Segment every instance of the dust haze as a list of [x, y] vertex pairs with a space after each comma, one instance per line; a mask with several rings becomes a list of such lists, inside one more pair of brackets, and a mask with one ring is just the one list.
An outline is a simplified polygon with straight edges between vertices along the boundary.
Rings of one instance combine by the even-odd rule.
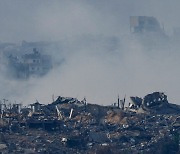
[[[180, 88], [179, 82], [180, 76], [180, 71], [178, 67], [180, 63], [179, 59], [180, 55], [179, 51], [180, 47], [179, 39], [176, 39], [173, 33], [173, 28], [180, 27], [180, 22], [178, 19], [180, 2], [177, 0], [159, 0], [158, 2], [155, 0], [148, 1], [138, 0], [135, 1], [131, 0], [101, 0], [97, 1], [93, 0], [89, 1], [87, 0], [67, 1], [63, 0], [57, 1], [49, 1], [43, 0], [37, 1], [5, 0], [0, 2], [0, 42], [10, 42], [21, 43], [22, 40], [31, 41], [45, 41], [58, 42], [59, 49], [50, 48], [45, 51], [53, 56], [56, 61], [64, 59], [63, 63], [52, 70], [45, 76], [41, 78], [31, 78], [28, 80], [19, 80], [9, 79], [4, 75], [6, 71], [2, 66], [0, 69], [1, 73], [0, 80], [0, 99], [6, 98], [12, 101], [22, 102], [26, 105], [37, 100], [43, 103], [50, 103], [52, 100], [52, 95], [57, 96], [61, 95], [66, 96], [75, 97], [81, 100], [86, 96], [87, 102], [107, 105], [116, 102], [118, 94], [122, 98], [125, 96], [138, 96], [142, 97], [148, 93], [155, 91], [161, 91], [168, 95], [169, 102], [180, 104], [179, 92]], [[129, 21], [129, 16], [155, 16], [164, 29], [167, 35], [166, 39], [158, 37], [152, 38], [141, 38], [133, 36], [130, 32]]]

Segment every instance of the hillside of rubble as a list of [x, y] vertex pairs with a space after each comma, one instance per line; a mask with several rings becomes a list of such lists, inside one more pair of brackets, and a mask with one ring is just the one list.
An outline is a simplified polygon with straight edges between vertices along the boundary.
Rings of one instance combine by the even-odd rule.
[[36, 102], [28, 106], [30, 107], [23, 107], [19, 104], [13, 104], [8, 107], [5, 103], [0, 104], [1, 109], [0, 118], [0, 152], [4, 154], [17, 154], [21, 153], [30, 154], [72, 154], [76, 153], [89, 154], [118, 154], [131, 153], [136, 154], [143, 153], [150, 154], [154, 153], [159, 154], [180, 154], [180, 106], [178, 105], [169, 103], [166, 94], [159, 92], [154, 92], [142, 98], [135, 96], [130, 97], [130, 102], [128, 102], [124, 99], [120, 100], [119, 97], [116, 104], [109, 106], [99, 106], [101, 105], [87, 103], [86, 99], [80, 101], [74, 98], [60, 96], [53, 102], [47, 105]]

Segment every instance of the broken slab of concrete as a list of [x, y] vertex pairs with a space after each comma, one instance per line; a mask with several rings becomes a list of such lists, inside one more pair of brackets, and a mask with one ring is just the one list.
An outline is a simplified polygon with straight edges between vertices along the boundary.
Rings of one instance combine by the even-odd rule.
[[154, 92], [152, 93], [147, 95], [143, 98], [142, 103], [142, 107], [147, 110], [156, 109], [161, 109], [165, 107], [167, 107], [168, 103], [167, 97], [164, 93], [160, 92]]
[[177, 105], [169, 103], [167, 99], [167, 95], [166, 95], [162, 92], [153, 92], [153, 93], [146, 95], [143, 99], [139, 97], [130, 97], [130, 101], [128, 109], [135, 112], [140, 113], [151, 113], [168, 114], [172, 114], [170, 113], [176, 114], [174, 113], [178, 114], [180, 111], [180, 107]]

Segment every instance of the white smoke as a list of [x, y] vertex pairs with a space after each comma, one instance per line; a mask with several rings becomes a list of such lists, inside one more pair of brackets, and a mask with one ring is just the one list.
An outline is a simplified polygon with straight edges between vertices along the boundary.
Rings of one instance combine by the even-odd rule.
[[[25, 81], [8, 80], [2, 76], [0, 80], [1, 88], [1, 98], [5, 97], [11, 99], [26, 103], [31, 103], [37, 99], [41, 102], [50, 103], [52, 95], [59, 96], [57, 95], [76, 97], [79, 99], [86, 97], [88, 102], [103, 104], [110, 104], [116, 101], [118, 94], [122, 97], [126, 96], [137, 95], [142, 97], [148, 93], [155, 91], [164, 91], [169, 97], [170, 102], [179, 103], [180, 101], [178, 95], [179, 87], [178, 83], [180, 74], [178, 67], [179, 63], [179, 51], [178, 53], [179, 44], [174, 42], [170, 39], [168, 43], [157, 39], [155, 41], [151, 39], [143, 40], [138, 39], [129, 34], [129, 15], [141, 15], [154, 16], [165, 24], [165, 29], [168, 34], [172, 34], [173, 27], [178, 26], [179, 22], [175, 20], [179, 11], [177, 7], [180, 2], [175, 0], [171, 2], [165, 0], [145, 2], [140, 0], [134, 1], [128, 1], [123, 0], [119, 1], [80, 1], [56, 1], [52, 2], [46, 1], [21, 2], [18, 6], [18, 1], [15, 1], [16, 6], [13, 6], [14, 10], [20, 7], [17, 13], [19, 16], [18, 22], [13, 24], [15, 31], [7, 31], [6, 25], [10, 21], [5, 21], [1, 41], [34, 40], [57, 41], [62, 50], [49, 50], [48, 52], [58, 59], [65, 58], [64, 63], [59, 67], [54, 69], [46, 76], [42, 78], [32, 79]], [[7, 12], [7, 18], [14, 18], [13, 12]], [[6, 6], [9, 11], [10, 7], [10, 2], [6, 2]], [[28, 2], [30, 6], [34, 6], [34, 9], [28, 8]], [[167, 11], [172, 7], [174, 12]], [[22, 19], [29, 17], [26, 22]], [[26, 14], [25, 7], [29, 11]], [[25, 31], [23, 26], [23, 23], [25, 23]], [[17, 34], [22, 31], [20, 36]]]

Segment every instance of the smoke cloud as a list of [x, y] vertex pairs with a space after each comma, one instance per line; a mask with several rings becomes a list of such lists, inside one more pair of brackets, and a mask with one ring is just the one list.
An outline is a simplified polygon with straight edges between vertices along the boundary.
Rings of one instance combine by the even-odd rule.
[[[173, 28], [180, 25], [177, 17], [180, 12], [178, 7], [180, 4], [179, 0], [159, 0], [158, 2], [154, 0], [146, 2], [142, 0], [132, 1], [134, 0], [115, 0], [111, 1], [105, 0], [96, 1], [94, 0], [88, 1], [84, 0], [72, 1], [67, 1], [63, 0], [50, 2], [45, 0], [41, 1], [7, 1], [0, 1], [0, 18], [4, 21], [0, 23], [1, 42], [15, 42], [19, 43], [23, 40], [32, 41], [54, 41], [58, 42], [58, 49], [50, 48], [45, 51], [51, 54], [56, 61], [63, 59], [65, 60], [59, 67], [55, 67], [50, 73], [41, 78], [32, 78], [28, 80], [19, 80], [9, 79], [4, 76], [5, 70], [1, 66], [0, 89], [0, 95], [1, 99], [5, 98], [26, 104], [34, 102], [36, 99], [43, 103], [50, 103], [52, 100], [52, 95], [58, 96], [60, 95], [65, 96], [76, 97], [81, 100], [85, 96], [88, 102], [107, 105], [116, 102], [118, 93], [122, 99], [125, 95], [128, 96], [137, 95], [142, 97], [148, 93], [155, 91], [162, 91], [169, 96], [169, 101], [175, 103], [180, 103], [178, 92], [180, 90], [179, 85], [180, 72], [178, 68], [180, 64], [179, 57], [180, 57], [179, 48], [180, 46], [177, 40], [174, 40], [173, 32]], [[151, 38], [146, 37], [142, 38], [136, 37], [130, 33], [129, 26], [129, 15], [153, 16], [157, 18], [162, 26], [164, 25], [166, 33], [170, 36], [167, 39], [159, 37]]]

